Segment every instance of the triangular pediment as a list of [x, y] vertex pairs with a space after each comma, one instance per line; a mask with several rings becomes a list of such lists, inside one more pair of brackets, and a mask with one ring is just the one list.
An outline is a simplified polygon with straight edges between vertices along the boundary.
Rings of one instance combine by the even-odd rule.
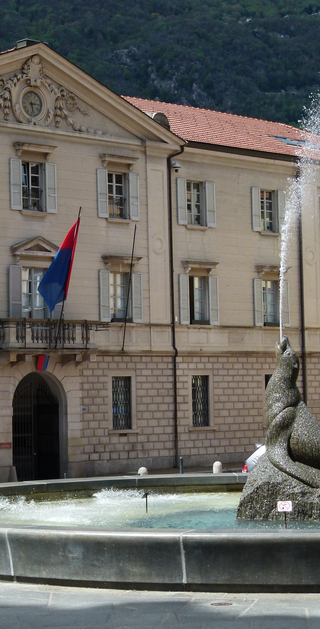
[[0, 120], [36, 127], [44, 127], [62, 132], [111, 140], [145, 141], [149, 140], [169, 144], [172, 150], [173, 145], [180, 145], [184, 143], [167, 129], [104, 86], [42, 43], [35, 44], [7, 52], [0, 57]]
[[40, 262], [45, 264], [45, 266], [51, 263], [59, 248], [53, 243], [40, 236], [34, 238], [22, 241], [11, 247], [11, 250], [16, 259], [16, 263], [21, 263], [36, 264]]

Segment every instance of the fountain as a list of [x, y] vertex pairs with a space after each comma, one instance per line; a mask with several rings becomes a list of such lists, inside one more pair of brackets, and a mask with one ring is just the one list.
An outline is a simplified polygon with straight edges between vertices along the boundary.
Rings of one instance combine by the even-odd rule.
[[[280, 324], [280, 340], [277, 346], [278, 367], [268, 386], [266, 404], [268, 424], [267, 453], [249, 476], [242, 474], [211, 474], [154, 476], [150, 475], [132, 477], [70, 480], [12, 484], [0, 487], [0, 493], [6, 495], [85, 490], [95, 491], [104, 487], [141, 489], [146, 491], [180, 486], [193, 492], [201, 487], [212, 490], [240, 490], [247, 481], [238, 511], [239, 525], [229, 530], [198, 529], [186, 522], [181, 529], [149, 528], [99, 528], [91, 524], [79, 527], [50, 524], [0, 524], [0, 579], [102, 587], [143, 588], [178, 590], [198, 590], [246, 592], [314, 592], [320, 591], [320, 531], [316, 529], [273, 528], [269, 530], [260, 524], [256, 529], [242, 527], [242, 518], [263, 518], [272, 520], [276, 515], [274, 510], [277, 499], [293, 499], [295, 517], [320, 519], [319, 499], [320, 493], [319, 428], [315, 419], [301, 400], [296, 384], [299, 366], [298, 359], [287, 338], [282, 337], [282, 318]], [[280, 273], [281, 281], [280, 300], [283, 300], [283, 282], [288, 265], [289, 239], [300, 211], [301, 186], [305, 179], [294, 182], [289, 195], [291, 212], [286, 214], [283, 234]]]

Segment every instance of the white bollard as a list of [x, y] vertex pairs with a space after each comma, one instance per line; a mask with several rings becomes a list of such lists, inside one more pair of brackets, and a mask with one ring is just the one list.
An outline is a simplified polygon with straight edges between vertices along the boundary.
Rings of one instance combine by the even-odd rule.
[[217, 474], [222, 473], [222, 463], [219, 461], [215, 461], [213, 465], [213, 474]]
[[146, 467], [140, 467], [138, 471], [138, 475], [148, 475], [148, 471]]

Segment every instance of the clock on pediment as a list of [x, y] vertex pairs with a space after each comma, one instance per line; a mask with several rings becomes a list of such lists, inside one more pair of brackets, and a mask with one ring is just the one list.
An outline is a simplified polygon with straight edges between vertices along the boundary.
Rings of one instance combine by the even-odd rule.
[[37, 119], [42, 118], [45, 106], [45, 101], [44, 96], [39, 89], [31, 89], [27, 87], [21, 92], [20, 99], [20, 106], [22, 111], [25, 115], [33, 119]]
[[[80, 104], [76, 95], [57, 83], [46, 75], [43, 61], [37, 53], [25, 61], [19, 73], [5, 77], [0, 77], [0, 113], [3, 112], [3, 120], [10, 121], [14, 117], [19, 123], [46, 126], [53, 122], [57, 129], [63, 120], [67, 126], [74, 131], [82, 133], [98, 133], [102, 135], [102, 131], [83, 126], [78, 117], [90, 115]], [[78, 112], [76, 118], [74, 112]]]

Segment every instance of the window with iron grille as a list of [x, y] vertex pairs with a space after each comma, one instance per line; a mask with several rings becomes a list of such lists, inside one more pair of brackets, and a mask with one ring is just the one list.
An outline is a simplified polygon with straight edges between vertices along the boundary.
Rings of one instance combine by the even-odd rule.
[[209, 426], [209, 376], [205, 375], [193, 375], [192, 378], [192, 407], [193, 425], [194, 427]]
[[126, 430], [132, 428], [131, 413], [131, 376], [112, 376], [112, 405], [113, 427], [114, 430]]

